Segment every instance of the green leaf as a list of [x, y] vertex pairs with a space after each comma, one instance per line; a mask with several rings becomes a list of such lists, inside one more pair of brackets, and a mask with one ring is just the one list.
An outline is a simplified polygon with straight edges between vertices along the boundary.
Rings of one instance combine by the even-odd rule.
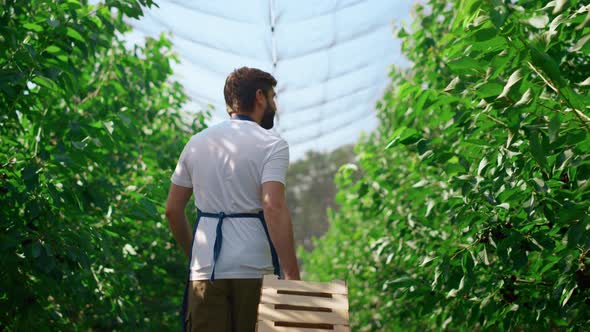
[[570, 87], [568, 86], [563, 86], [560, 91], [563, 96], [563, 98], [569, 101], [572, 105], [574, 107], [579, 110], [586, 108], [586, 106], [590, 105], [590, 100], [579, 95]]
[[416, 129], [412, 128], [407, 128], [401, 136], [399, 142], [402, 144], [407, 145], [412, 144], [420, 140], [422, 137], [418, 131]]
[[[568, 202], [564, 207], [559, 210], [559, 224], [569, 224], [576, 221], [580, 220], [587, 215], [588, 206], [583, 204], [570, 203]], [[570, 228], [571, 235], [572, 239], [578, 239], [575, 241], [569, 241], [571, 242], [575, 242], [574, 245], [580, 238], [580, 236], [584, 234], [585, 225], [581, 222], [577, 222], [575, 225]]]
[[532, 99], [532, 95], [531, 88], [528, 88], [518, 101], [513, 105], [516, 106], [521, 106], [529, 104], [529, 103]]
[[563, 23], [567, 22], [566, 17], [566, 16], [562, 14], [563, 15], [559, 15], [552, 20], [550, 25], [549, 28], [549, 32], [550, 36], [553, 36], [555, 33], [556, 35], [557, 28]]
[[551, 81], [556, 84], [558, 88], [562, 87], [566, 85], [566, 83], [562, 76], [560, 71], [559, 66], [553, 58], [546, 53], [540, 51], [535, 47], [529, 45], [529, 48], [532, 62], [535, 67], [541, 68], [543, 72], [545, 72]]
[[482, 66], [480, 62], [470, 57], [464, 56], [456, 60], [452, 61], [447, 64], [452, 71], [459, 73], [466, 72], [470, 70], [479, 71], [483, 70]]
[[451, 298], [456, 297], [459, 290], [457, 289], [451, 289], [446, 295], [447, 300], [449, 298]]
[[477, 31], [474, 36], [476, 40], [480, 42], [485, 41], [487, 41], [493, 38], [497, 35], [497, 29], [493, 28], [485, 28], [487, 29], [482, 29]]
[[588, 41], [589, 39], [590, 41], [590, 34], [588, 34], [579, 39], [571, 50], [572, 52], [576, 52], [581, 50]]
[[391, 140], [385, 148], [386, 150], [395, 144], [399, 142], [405, 145], [411, 144], [417, 142], [421, 137], [417, 130], [413, 128], [401, 127], [394, 132], [390, 138]]
[[439, 257], [434, 257], [427, 256], [423, 257], [421, 264], [418, 266], [422, 267], [426, 266], [428, 264], [438, 258]]
[[466, 171], [464, 167], [460, 164], [453, 160], [458, 158], [454, 157], [446, 163], [444, 167], [445, 173], [450, 177], [451, 177], [460, 173], [464, 173]]
[[507, 96], [512, 86], [514, 86], [518, 81], [522, 79], [521, 71], [522, 70], [518, 69], [512, 73], [509, 78], [501, 93], [497, 98], [502, 98]]
[[490, 17], [493, 23], [496, 27], [497, 28], [501, 28], [504, 24], [505, 21], [507, 17], [507, 12], [506, 7], [504, 4], [500, 4], [502, 5], [495, 6], [491, 12], [491, 13]]
[[77, 9], [82, 8], [82, 6], [79, 1], [73, 0], [68, 0], [64, 2], [66, 3], [61, 4], [60, 6], [65, 9], [73, 9], [73, 10]]
[[537, 161], [542, 168], [546, 168], [547, 163], [546, 161], [546, 157], [544, 149], [539, 140], [539, 134], [537, 130], [531, 130], [530, 133], [529, 137], [530, 143], [529, 145], [531, 153], [536, 161]]
[[548, 261], [546, 265], [540, 270], [540, 273], [543, 274], [554, 267], [559, 262], [561, 258], [560, 257], [550, 256], [549, 258], [548, 256]]
[[142, 198], [139, 202], [148, 215], [150, 215], [154, 217], [156, 217], [158, 212], [157, 209], [156, 205], [150, 200], [146, 198]]
[[474, 266], [474, 262], [472, 256], [470, 252], [466, 251], [463, 255], [461, 265], [462, 263], [462, 269], [465, 275], [466, 274], [471, 274], [473, 271]]
[[37, 76], [33, 78], [32, 81], [40, 85], [50, 89], [53, 90], [57, 90], [58, 88], [57, 84], [52, 80], [46, 77], [42, 76]]
[[58, 53], [63, 51], [58, 47], [54, 45], [52, 45], [48, 47], [44, 50], [50, 53]]
[[455, 77], [447, 86], [443, 91], [448, 92], [452, 91], [460, 81], [460, 79], [459, 77]]
[[27, 23], [23, 25], [24, 28], [30, 30], [38, 32], [42, 32], [44, 30], [43, 27], [37, 24], [33, 23]]
[[497, 96], [501, 93], [503, 89], [503, 85], [499, 83], [495, 82], [488, 82], [476, 89], [475, 92], [480, 98], [486, 98], [490, 97]]
[[550, 121], [549, 128], [548, 133], [549, 131], [549, 142], [551, 143], [555, 142], [556, 138], [557, 138], [560, 126], [560, 121], [559, 116], [558, 114], [554, 114], [551, 119]]
[[567, 303], [573, 294], [574, 290], [578, 287], [577, 286], [576, 284], [568, 289], [567, 287], [563, 289], [562, 295], [560, 300], [562, 308], [563, 307], [567, 304]]
[[83, 43], [87, 41], [81, 36], [79, 32], [70, 27], [68, 27], [66, 32], [67, 36], [68, 36], [77, 40]]
[[406, 31], [405, 29], [401, 28], [400, 28], [397, 33], [397, 37], [400, 38], [404, 38], [408, 36], [409, 35]]
[[480, 161], [479, 165], [478, 166], [477, 175], [480, 176], [483, 170], [489, 163], [486, 157], [484, 156]]

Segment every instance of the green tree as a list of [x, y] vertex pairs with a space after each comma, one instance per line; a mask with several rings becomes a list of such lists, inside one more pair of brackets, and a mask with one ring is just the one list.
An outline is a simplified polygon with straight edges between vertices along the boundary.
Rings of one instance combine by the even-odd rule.
[[339, 210], [335, 201], [336, 189], [334, 177], [339, 167], [345, 164], [354, 162], [354, 153], [352, 145], [346, 145], [330, 152], [324, 152], [310, 151], [306, 152], [305, 157], [288, 166], [286, 193], [293, 220], [294, 235], [296, 243], [309, 251], [312, 247], [312, 239], [323, 235], [329, 227], [327, 216], [328, 210]]
[[120, 35], [130, 29], [123, 21], [123, 17], [140, 18], [143, 6], [153, 6], [152, 0], [110, 0], [93, 7], [85, 1], [18, 1], [2, 0], [0, 8], [0, 200], [1, 248], [0, 329], [11, 331], [76, 330], [170, 330], [180, 326], [177, 321], [185, 278], [186, 260], [175, 245], [164, 218], [164, 207], [169, 181], [178, 153], [190, 135], [204, 128], [205, 115], [199, 114], [192, 126], [184, 125], [179, 111], [188, 98], [178, 83], [170, 80], [172, 61], [178, 61], [171, 44], [164, 36], [146, 39], [145, 44], [126, 49]]
[[411, 31], [399, 30], [404, 52], [414, 65], [409, 71], [392, 70], [392, 84], [377, 107], [380, 125], [376, 133], [354, 147], [364, 176], [359, 182], [351, 179], [354, 169], [342, 167], [337, 174], [339, 213], [330, 215], [331, 228], [312, 253], [302, 252], [305, 272], [315, 279], [346, 278], [349, 282], [352, 326], [359, 331], [390, 330], [586, 330], [590, 324], [590, 163], [589, 114], [590, 58], [590, 6], [587, 1], [487, 1], [465, 0], [452, 2], [433, 0], [418, 6]]

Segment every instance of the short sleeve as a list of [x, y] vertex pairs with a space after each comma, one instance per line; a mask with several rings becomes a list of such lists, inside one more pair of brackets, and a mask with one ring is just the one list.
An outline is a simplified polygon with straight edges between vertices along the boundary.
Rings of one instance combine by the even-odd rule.
[[289, 147], [287, 142], [282, 138], [274, 147], [271, 152], [265, 163], [264, 163], [261, 180], [261, 184], [270, 181], [277, 181], [282, 183], [286, 185], [286, 176], [289, 163]]
[[190, 170], [190, 166], [188, 162], [189, 152], [190, 151], [188, 147], [190, 143], [187, 143], [182, 151], [175, 169], [171, 177], [171, 182], [177, 185], [188, 188], [192, 188], [193, 187], [192, 183]]

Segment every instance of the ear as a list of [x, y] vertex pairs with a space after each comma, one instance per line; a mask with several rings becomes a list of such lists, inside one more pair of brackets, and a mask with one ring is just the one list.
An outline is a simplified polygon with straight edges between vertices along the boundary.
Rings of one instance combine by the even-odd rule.
[[257, 89], [256, 92], [256, 101], [261, 104], [265, 103], [262, 101], [266, 99], [264, 92], [261, 89]]

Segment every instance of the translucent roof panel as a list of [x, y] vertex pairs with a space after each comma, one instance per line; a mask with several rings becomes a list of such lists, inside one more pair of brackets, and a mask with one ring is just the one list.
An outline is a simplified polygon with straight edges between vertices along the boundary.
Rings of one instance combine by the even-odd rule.
[[278, 79], [277, 96], [278, 115], [273, 129], [289, 142], [292, 161], [302, 157], [308, 149], [328, 151], [341, 145], [354, 142], [362, 132], [371, 132], [376, 126], [375, 103], [381, 97], [389, 79], [390, 65], [406, 66], [410, 63], [400, 55], [400, 44], [393, 36], [394, 24], [398, 26], [400, 20], [408, 21], [412, 0], [297, 0], [208, 1], [196, 0], [160, 0], [157, 7], [149, 9], [141, 20], [127, 20], [136, 30], [126, 36], [129, 43], [138, 42], [146, 35], [155, 36], [162, 32], [169, 32], [175, 49], [180, 54], [181, 64], [174, 64], [175, 77], [182, 83], [192, 100], [188, 106], [197, 109], [214, 105], [209, 125], [213, 125], [228, 118], [223, 95], [224, 82], [230, 72], [242, 66], [255, 67], [271, 73]]

